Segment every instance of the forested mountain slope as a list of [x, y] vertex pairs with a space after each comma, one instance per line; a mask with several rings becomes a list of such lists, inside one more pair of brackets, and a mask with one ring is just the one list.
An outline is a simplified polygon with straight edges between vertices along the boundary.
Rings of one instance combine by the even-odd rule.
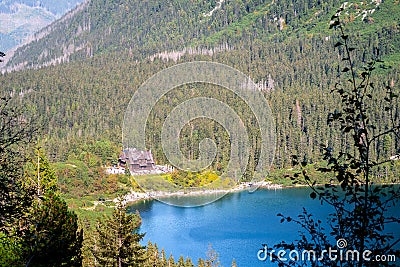
[[[65, 63], [34, 70], [26, 70], [4, 74], [0, 79], [2, 90], [15, 96], [22, 104], [27, 105], [37, 114], [52, 159], [56, 161], [81, 160], [94, 165], [104, 163], [92, 160], [100, 157], [101, 152], [89, 151], [84, 146], [97, 140], [107, 140], [119, 146], [124, 112], [133, 93], [145, 80], [158, 71], [179, 62], [198, 60], [209, 60], [227, 64], [242, 71], [259, 83], [271, 105], [276, 124], [277, 146], [274, 168], [290, 167], [292, 154], [302, 155], [306, 161], [312, 163], [320, 160], [320, 143], [328, 143], [337, 149], [346, 149], [347, 143], [338, 143], [339, 130], [326, 126], [326, 114], [336, 109], [339, 102], [330, 92], [338, 78], [342, 76], [338, 65], [341, 60], [333, 46], [337, 41], [334, 30], [329, 30], [329, 19], [341, 5], [341, 1], [226, 1], [210, 16], [206, 15], [217, 6], [217, 1], [113, 1], [91, 0], [41, 32], [42, 37], [17, 51], [7, 67], [35, 68], [53, 63]], [[378, 130], [386, 127], [389, 119], [380, 109], [386, 83], [397, 87], [400, 80], [399, 58], [400, 52], [400, 10], [399, 1], [346, 4], [342, 15], [357, 53], [356, 61], [358, 67], [377, 55], [392, 67], [379, 68], [375, 78], [378, 99], [374, 106], [373, 118]], [[259, 134], [242, 102], [226, 90], [220, 89], [217, 97], [213, 87], [203, 86], [201, 90], [190, 86], [183, 86], [172, 93], [167, 95], [157, 104], [147, 126], [150, 133], [147, 142], [159, 163], [165, 162], [160, 143], [160, 130], [169, 111], [180, 102], [198, 95], [215, 97], [227, 103], [244, 117], [252, 137], [251, 166], [257, 160], [258, 138]], [[198, 120], [185, 127], [182, 134], [182, 151], [189, 157], [196, 158], [198, 154], [198, 142], [205, 137], [213, 138], [219, 145], [220, 152], [214, 166], [224, 165], [229, 157], [229, 138], [224, 140], [224, 131], [214, 122], [207, 120]], [[400, 148], [400, 141], [393, 135], [390, 139], [382, 140], [374, 150], [375, 157], [382, 158], [396, 153], [395, 149], [385, 150], [389, 143]], [[179, 58], [172, 51], [188, 51], [189, 47], [204, 49], [220, 48], [211, 53], [181, 53]], [[400, 118], [400, 107], [395, 107], [396, 119]], [[152, 56], [167, 50], [163, 58]]]
[[[34, 41], [18, 50], [8, 64], [7, 68], [35, 67], [50, 64], [65, 62], [78, 58], [85, 58], [114, 51], [124, 52], [128, 51], [136, 59], [141, 59], [147, 56], [167, 50], [178, 50], [188, 46], [197, 47], [211, 47], [226, 43], [233, 46], [243, 42], [247, 47], [253, 39], [265, 41], [281, 40], [289, 36], [304, 36], [319, 33], [329, 36], [326, 32], [326, 26], [332, 13], [343, 3], [337, 0], [323, 1], [310, 0], [300, 1], [242, 0], [222, 1], [220, 9], [216, 9], [210, 17], [208, 13], [218, 6], [217, 1], [191, 1], [187, 0], [159, 1], [118, 0], [112, 1], [92, 0], [86, 2], [60, 20], [47, 27], [37, 34]], [[357, 24], [359, 30], [368, 24], [372, 24], [375, 31], [399, 22], [398, 14], [400, 10], [397, 2], [376, 0], [371, 3], [348, 5], [349, 19]]]

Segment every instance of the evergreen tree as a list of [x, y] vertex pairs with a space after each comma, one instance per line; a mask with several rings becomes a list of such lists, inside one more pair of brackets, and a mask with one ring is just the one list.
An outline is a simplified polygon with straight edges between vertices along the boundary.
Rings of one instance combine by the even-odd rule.
[[24, 258], [26, 262], [26, 266], [81, 266], [82, 258], [81, 259], [82, 231], [78, 231], [78, 220], [76, 214], [68, 210], [67, 204], [56, 194], [51, 192], [45, 194], [41, 202], [36, 201], [31, 210], [27, 219], [28, 224], [25, 229], [21, 229], [21, 242], [24, 252]]
[[24, 110], [16, 106], [12, 103], [13, 99], [9, 97], [0, 97], [0, 200], [0, 230], [8, 232], [10, 225], [17, 221], [25, 208], [31, 200], [30, 196], [25, 194], [23, 188], [22, 183], [23, 171], [21, 167], [25, 163], [26, 159], [24, 146], [28, 144], [32, 137], [37, 131], [32, 120], [27, 117]]
[[31, 162], [27, 164], [25, 172], [25, 179], [26, 177], [25, 188], [28, 190], [35, 190], [34, 194], [40, 202], [44, 195], [51, 193], [59, 195], [58, 181], [58, 177], [56, 175], [55, 170], [51, 167], [47, 157], [42, 147], [39, 144], [35, 151], [36, 155], [31, 157]]
[[172, 254], [171, 254], [169, 258], [168, 259], [167, 266], [170, 267], [174, 267], [176, 266], [174, 258]]
[[160, 266], [164, 266], [161, 261], [162, 260], [160, 257], [160, 253], [158, 249], [157, 244], [154, 244], [154, 245], [149, 241], [147, 245], [147, 255], [146, 260], [143, 266], [146, 267]]
[[185, 261], [183, 257], [184, 256], [180, 256], [176, 265], [178, 267], [185, 267]]
[[162, 249], [161, 252], [161, 265], [159, 266], [167, 266], [167, 259], [166, 254], [164, 249]]
[[13, 238], [3, 233], [0, 233], [0, 266], [15, 266], [19, 264], [20, 263], [20, 259], [21, 249], [20, 244]]
[[191, 259], [189, 258], [187, 258], [185, 262], [185, 267], [194, 267], [194, 265]]
[[139, 214], [127, 214], [125, 205], [121, 199], [117, 204], [111, 216], [106, 216], [103, 220], [99, 220], [96, 229], [97, 241], [95, 246], [93, 249], [93, 254], [97, 261], [102, 266], [116, 266], [120, 267], [131, 266], [142, 266], [146, 260], [146, 248], [139, 243], [145, 234], [136, 233], [141, 223]]
[[82, 231], [78, 229], [78, 220], [77, 215], [73, 212], [68, 210], [67, 204], [60, 196], [57, 184], [57, 178], [54, 171], [51, 167], [41, 147], [37, 148], [37, 155], [28, 170], [36, 169], [38, 172], [33, 172], [27, 171], [28, 182], [26, 187], [30, 189], [34, 193], [35, 199], [20, 224], [16, 231], [20, 237], [19, 242], [22, 248], [22, 254], [21, 258], [25, 263], [26, 266], [81, 266], [82, 259], [81, 254], [81, 250], [83, 238]]
[[211, 244], [209, 244], [208, 249], [206, 253], [207, 258], [206, 259], [205, 263], [207, 267], [216, 267], [220, 266], [219, 255], [214, 249], [213, 249]]
[[200, 258], [198, 260], [197, 266], [200, 267], [206, 267], [206, 264], [204, 260]]

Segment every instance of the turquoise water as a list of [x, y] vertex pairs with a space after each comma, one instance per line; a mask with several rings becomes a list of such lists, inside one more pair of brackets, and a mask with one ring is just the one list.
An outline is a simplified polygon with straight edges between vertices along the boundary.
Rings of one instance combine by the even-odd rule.
[[[218, 252], [222, 266], [230, 266], [232, 259], [236, 260], [238, 266], [275, 266], [266, 261], [262, 262], [257, 259], [257, 251], [262, 248], [262, 244], [267, 244], [271, 246], [283, 240], [291, 241], [297, 238], [299, 229], [294, 223], [280, 223], [280, 218], [275, 215], [279, 213], [295, 218], [301, 213], [304, 206], [318, 218], [325, 219], [332, 210], [328, 205], [321, 206], [319, 201], [310, 199], [308, 188], [291, 188], [279, 190], [258, 190], [251, 194], [246, 191], [229, 194], [214, 203], [205, 206], [193, 208], [182, 208], [167, 205], [158, 201], [143, 201], [131, 207], [132, 210], [139, 210], [142, 218], [141, 232], [146, 233], [143, 243], [146, 244], [148, 240], [165, 249], [167, 255], [172, 254], [176, 260], [181, 256], [192, 258], [195, 263], [199, 257], [206, 258], [206, 253], [210, 243], [214, 250]], [[400, 234], [400, 229], [392, 229]], [[185, 198], [186, 202], [191, 200]]]

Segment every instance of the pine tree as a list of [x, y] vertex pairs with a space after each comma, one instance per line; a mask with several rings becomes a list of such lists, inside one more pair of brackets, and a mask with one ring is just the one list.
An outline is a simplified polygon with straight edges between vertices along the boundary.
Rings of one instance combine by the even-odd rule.
[[57, 184], [58, 180], [54, 170], [51, 166], [43, 149], [39, 144], [35, 152], [35, 156], [32, 156], [31, 162], [27, 164], [25, 174], [26, 179], [25, 186], [27, 190], [34, 190], [33, 194], [36, 196], [39, 201], [46, 194], [50, 193], [59, 194], [59, 189]]
[[200, 267], [206, 267], [206, 264], [204, 260], [200, 258], [198, 260], [197, 266]]
[[93, 254], [97, 261], [102, 266], [116, 266], [120, 267], [131, 266], [142, 266], [146, 259], [146, 248], [139, 243], [145, 234], [136, 233], [141, 223], [139, 214], [127, 214], [125, 205], [123, 201], [119, 201], [116, 206], [111, 216], [105, 216], [104, 220], [99, 220], [96, 228], [97, 240], [96, 245], [93, 249]]
[[167, 259], [166, 254], [164, 249], [162, 249], [161, 252], [161, 265], [159, 266], [167, 266]]
[[83, 238], [82, 231], [78, 229], [78, 219], [76, 214], [68, 209], [66, 202], [60, 197], [57, 185], [57, 178], [54, 171], [51, 167], [42, 149], [38, 147], [36, 157], [29, 169], [36, 169], [37, 173], [27, 171], [27, 176], [29, 179], [26, 186], [34, 193], [35, 199], [16, 231], [20, 237], [20, 243], [22, 247], [22, 258], [27, 266], [80, 266], [82, 261], [81, 250]]
[[78, 220], [76, 214], [68, 210], [67, 204], [57, 194], [51, 193], [46, 193], [41, 202], [36, 202], [29, 213], [30, 217], [27, 221], [27, 229], [21, 230], [22, 238], [21, 243], [24, 251], [26, 266], [81, 266], [82, 259], [81, 256], [81, 248], [83, 239], [82, 232], [78, 230]]
[[171, 254], [169, 258], [168, 259], [167, 266], [170, 267], [174, 267], [176, 266], [174, 258], [172, 254]]
[[185, 267], [185, 261], [183, 257], [184, 256], [180, 256], [177, 263], [177, 267]]
[[161, 261], [160, 254], [157, 244], [154, 244], [154, 245], [149, 241], [147, 245], [147, 254], [146, 261], [144, 265], [144, 267], [163, 266]]
[[213, 249], [211, 244], [209, 244], [208, 249], [206, 253], [206, 255], [207, 257], [205, 262], [207, 267], [216, 267], [220, 266], [219, 255], [214, 249]]
[[[0, 200], [0, 230], [6, 232], [10, 231], [9, 226], [14, 224], [14, 221], [18, 221], [20, 216], [31, 201], [30, 196], [25, 194], [22, 185], [23, 171], [21, 167], [26, 161], [25, 149], [23, 149], [29, 142], [37, 130], [32, 120], [28, 118], [25, 110], [19, 107], [15, 107], [13, 103], [13, 99], [8, 96], [6, 97], [0, 97]], [[0, 51], [0, 56], [2, 55]]]
[[185, 262], [185, 267], [194, 267], [194, 265], [191, 259], [189, 258], [187, 258]]

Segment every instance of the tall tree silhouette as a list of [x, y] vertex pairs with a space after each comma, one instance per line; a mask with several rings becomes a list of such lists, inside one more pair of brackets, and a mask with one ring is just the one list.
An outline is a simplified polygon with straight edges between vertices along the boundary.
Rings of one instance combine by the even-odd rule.
[[[378, 101], [375, 94], [376, 86], [372, 78], [372, 74], [378, 64], [383, 63], [376, 56], [358, 71], [355, 54], [356, 48], [350, 45], [349, 38], [340, 19], [340, 15], [343, 9], [339, 9], [336, 14], [332, 17], [331, 28], [335, 28], [339, 33], [339, 39], [335, 46], [338, 50], [344, 66], [340, 68], [340, 76], [345, 82], [337, 82], [332, 92], [339, 96], [341, 101], [341, 106], [333, 112], [328, 114], [327, 123], [330, 127], [338, 127], [342, 133], [342, 137], [351, 140], [351, 146], [341, 148], [339, 152], [326, 145], [322, 145], [323, 155], [327, 166], [319, 167], [318, 171], [327, 174], [332, 174], [332, 182], [318, 187], [305, 168], [307, 162], [300, 162], [298, 155], [293, 157], [293, 165], [300, 165], [302, 172], [294, 174], [293, 180], [303, 179], [312, 189], [311, 198], [320, 200], [322, 204], [332, 207], [334, 211], [328, 216], [326, 224], [316, 218], [304, 208], [303, 213], [296, 219], [279, 214], [281, 221], [294, 222], [300, 225], [303, 230], [299, 239], [291, 243], [281, 242], [274, 247], [287, 250], [308, 251], [314, 251], [318, 257], [294, 259], [285, 262], [276, 254], [272, 254], [274, 260], [281, 266], [303, 266], [305, 261], [310, 260], [313, 266], [376, 266], [375, 257], [382, 255], [395, 255], [398, 259], [400, 252], [397, 245], [400, 241], [394, 234], [387, 230], [388, 224], [394, 224], [398, 227], [400, 223], [400, 218], [390, 215], [390, 210], [400, 201], [400, 187], [388, 184], [380, 185], [373, 184], [371, 180], [372, 171], [392, 159], [379, 160], [372, 156], [372, 150], [376, 142], [387, 136], [399, 138], [400, 122], [395, 116], [398, 96], [389, 83], [385, 84], [386, 95], [383, 101], [382, 112], [386, 112], [390, 118], [386, 129], [380, 130], [373, 123], [372, 108]], [[381, 261], [379, 266], [395, 266], [397, 263]], [[329, 248], [338, 254], [325, 253]], [[339, 257], [339, 252], [346, 256]], [[330, 229], [325, 230], [327, 224]], [[367, 257], [363, 254], [367, 250]], [[396, 183], [396, 179], [390, 182]]]
[[96, 235], [94, 239], [93, 250], [93, 254], [97, 261], [102, 266], [116, 266], [120, 267], [135, 266], [143, 266], [146, 259], [146, 249], [139, 243], [145, 234], [136, 233], [141, 223], [140, 216], [137, 214], [127, 214], [125, 205], [121, 199], [116, 205], [112, 215], [103, 219], [98, 221], [96, 228]]
[[[13, 103], [13, 99], [6, 92], [2, 91], [0, 98], [0, 200], [0, 230], [8, 232], [7, 225], [11, 225], [13, 221], [18, 221], [18, 217], [22, 214], [22, 210], [25, 208], [31, 199], [23, 192], [21, 181], [22, 182], [23, 171], [21, 167], [25, 163], [26, 159], [25, 151], [24, 147], [30, 142], [32, 138], [37, 132], [37, 128], [32, 118], [27, 114], [26, 109]], [[2, 52], [0, 52], [0, 59], [6, 55]]]
[[82, 230], [78, 229], [78, 219], [76, 214], [68, 209], [66, 202], [61, 198], [59, 190], [57, 186], [57, 177], [42, 149], [39, 146], [36, 151], [37, 153], [28, 169], [27, 178], [27, 187], [31, 188], [30, 192], [34, 192], [35, 198], [28, 211], [20, 222], [17, 231], [23, 252], [21, 256], [25, 266], [82, 266], [82, 261], [81, 250], [83, 238]]

